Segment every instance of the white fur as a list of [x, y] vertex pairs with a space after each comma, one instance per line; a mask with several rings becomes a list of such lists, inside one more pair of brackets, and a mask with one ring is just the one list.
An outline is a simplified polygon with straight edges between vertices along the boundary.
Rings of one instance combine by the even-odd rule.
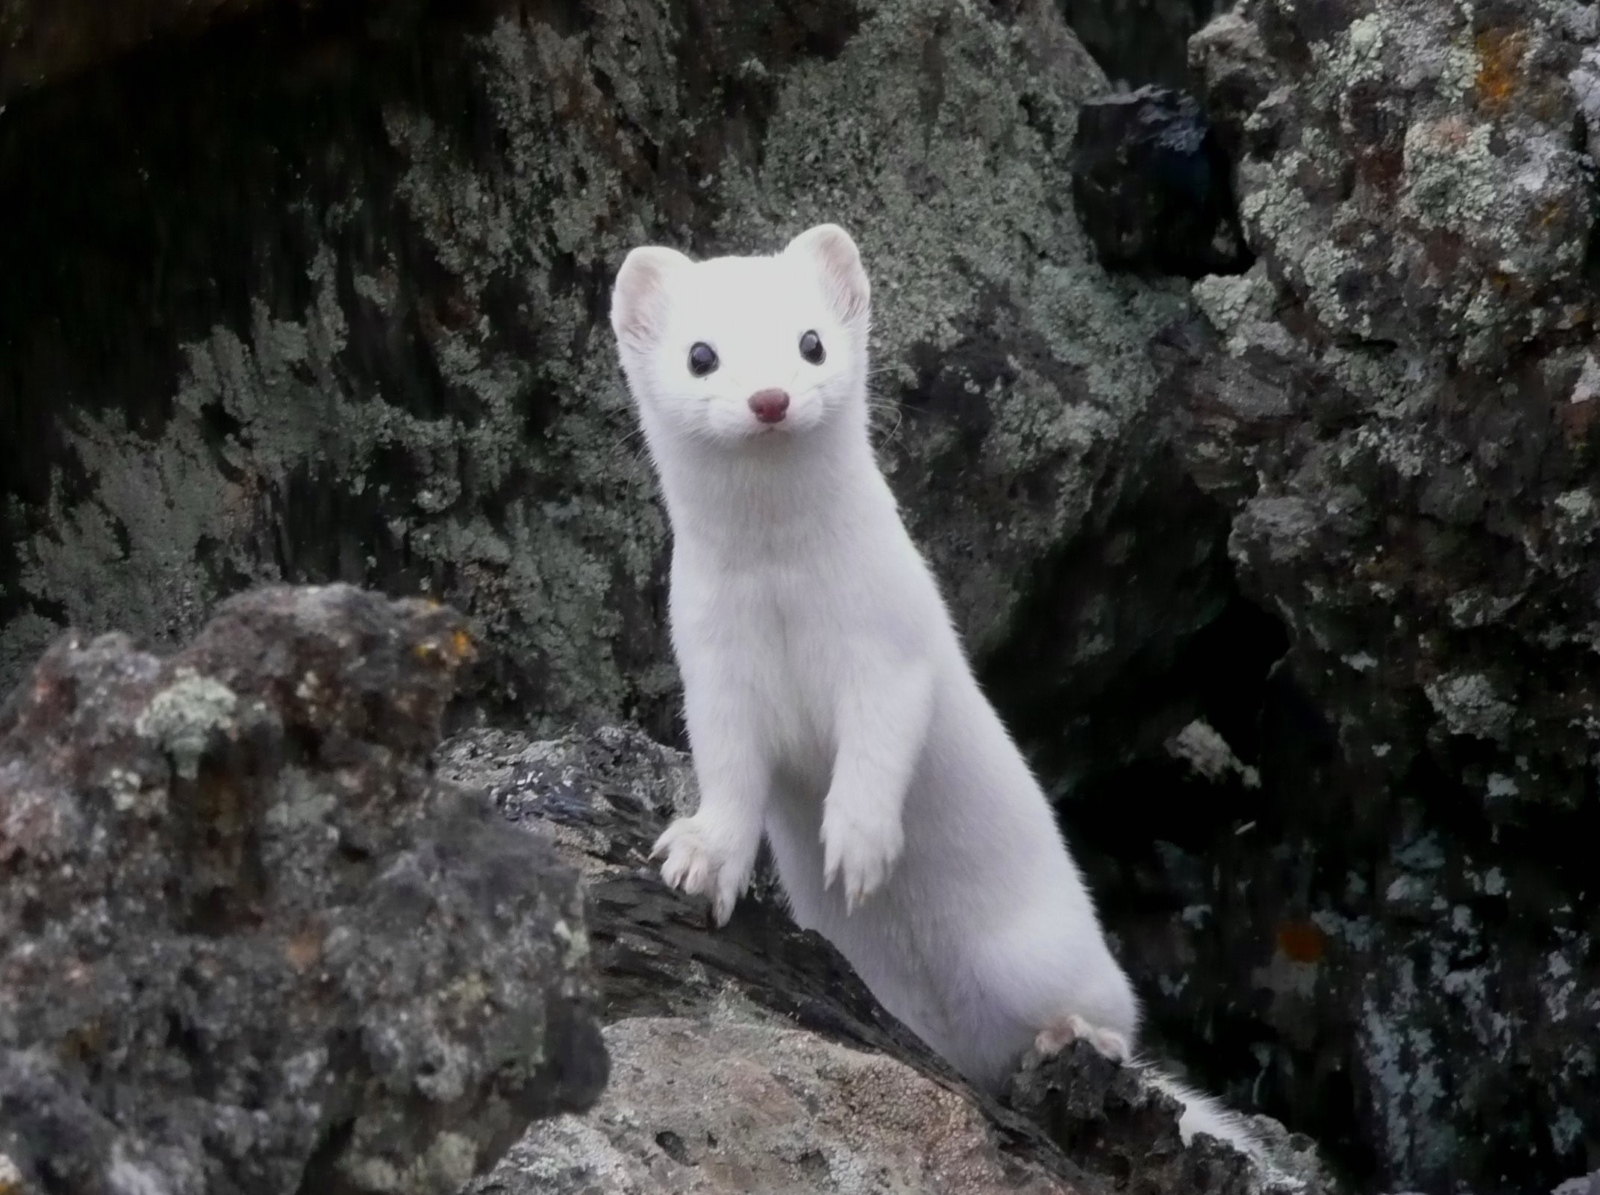
[[[724, 924], [747, 884], [765, 832], [796, 922], [832, 940], [885, 1006], [974, 1083], [995, 1091], [1030, 1044], [1051, 1052], [1082, 1034], [1112, 1058], [1130, 1057], [1140, 1016], [1132, 986], [1109, 950], [1089, 894], [1040, 787], [973, 675], [932, 574], [905, 529], [869, 443], [867, 397], [869, 286], [854, 243], [842, 229], [823, 224], [773, 256], [693, 261], [667, 248], [637, 248], [620, 269], [611, 308], [621, 359], [664, 493], [674, 536], [670, 604], [672, 639], [685, 684], [687, 725], [702, 796], [698, 813], [671, 824], [657, 845], [667, 883], [712, 897], [717, 924]], [[1208, 1131], [1252, 1147], [1236, 1119], [1162, 1078], [1186, 1107], [1184, 1133]], [[755, 391], [783, 388], [792, 401], [784, 422], [763, 425], [746, 402]], [[695, 378], [687, 363], [696, 342], [710, 344], [721, 360], [715, 372]], [[804, 361], [797, 346], [806, 331], [818, 332], [827, 356], [820, 365]]]

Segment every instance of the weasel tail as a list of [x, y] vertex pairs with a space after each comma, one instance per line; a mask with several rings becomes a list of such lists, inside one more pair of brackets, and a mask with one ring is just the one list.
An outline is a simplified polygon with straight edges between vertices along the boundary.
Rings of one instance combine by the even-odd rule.
[[[833, 941], [884, 1006], [975, 1084], [996, 1091], [1030, 1045], [1048, 1054], [1083, 1036], [1109, 1058], [1126, 1062], [1135, 1048], [1140, 1010], [1127, 976], [1109, 950], [1093, 903], [1041, 788], [974, 677], [934, 577], [907, 532], [869, 442], [867, 395], [870, 286], [855, 243], [841, 227], [818, 225], [773, 255], [697, 261], [659, 246], [632, 250], [619, 271], [610, 312], [622, 362], [674, 532], [669, 616], [701, 802], [697, 813], [673, 822], [655, 845], [666, 883], [709, 898], [720, 926], [746, 888], [763, 835], [770, 844], [795, 921]], [[1184, 1104], [1183, 1135], [1206, 1132], [1258, 1152], [1241, 1119], [1161, 1075], [1157, 1082]]]

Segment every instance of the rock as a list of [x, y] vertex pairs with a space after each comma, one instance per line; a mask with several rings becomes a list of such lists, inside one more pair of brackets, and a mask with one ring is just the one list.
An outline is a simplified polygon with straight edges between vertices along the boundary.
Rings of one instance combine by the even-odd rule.
[[[1107, 278], [1070, 210], [1070, 148], [1081, 101], [1106, 91], [1105, 79], [1047, 0], [981, 7], [951, 0], [606, 1], [570, 11], [492, 1], [431, 8], [407, 37], [369, 38], [358, 21], [241, 19], [187, 52], [137, 57], [14, 102], [0, 122], [0, 350], [0, 685], [13, 678], [62, 626], [122, 627], [170, 644], [191, 635], [216, 599], [259, 581], [356, 582], [402, 596], [429, 593], [468, 613], [483, 654], [464, 683], [480, 709], [554, 732], [578, 717], [634, 720], [669, 738], [678, 699], [662, 627], [666, 532], [604, 321], [611, 276], [631, 245], [662, 240], [697, 253], [767, 250], [815, 220], [843, 222], [861, 242], [875, 283], [878, 422], [886, 466], [975, 651], [991, 660], [1030, 624], [1048, 622], [1017, 681], [1049, 692], [1048, 726], [1074, 723], [1075, 768], [1104, 767], [1121, 746], [1086, 722], [1110, 707], [1142, 719], [1112, 689], [1135, 685], [1226, 601], [1225, 524], [1194, 497], [1155, 429], [1150, 341], [1185, 302], [1172, 284]], [[1161, 709], [1137, 734], [1155, 749], [1193, 714]], [[1152, 524], [1148, 508], [1182, 512]]]
[[606, 1057], [594, 1020], [578, 877], [537, 834], [509, 834], [483, 797], [431, 777], [426, 761], [471, 642], [458, 615], [431, 602], [397, 602], [337, 585], [319, 589], [270, 588], [227, 601], [188, 647], [162, 658], [120, 634], [63, 637], [0, 709], [0, 1153], [24, 1191], [198, 1194], [313, 1191], [452, 1192], [498, 1157], [533, 1117], [589, 1107], [605, 1081]]
[[1040, 1126], [1075, 1159], [1099, 1173], [1120, 1178], [1117, 1189], [1140, 1195], [1179, 1191], [1195, 1195], [1247, 1195], [1258, 1191], [1282, 1195], [1331, 1195], [1339, 1189], [1309, 1138], [1289, 1134], [1269, 1117], [1248, 1118], [1263, 1144], [1265, 1162], [1260, 1166], [1222, 1141], [1200, 1135], [1186, 1147], [1177, 1129], [1181, 1105], [1143, 1080], [1137, 1069], [1111, 1063], [1086, 1043], [1078, 1043], [1049, 1060], [1029, 1052], [1011, 1081], [1006, 1100], [1017, 1111]]
[[197, 33], [210, 25], [256, 6], [259, 0], [205, 0], [197, 5], [190, 0], [136, 0], [110, 4], [61, 0], [0, 0], [0, 106], [23, 90], [59, 80], [159, 38]]
[[1193, 288], [1206, 325], [1173, 334], [1173, 403], [1190, 476], [1233, 511], [1230, 551], [1244, 592], [1283, 621], [1290, 652], [1262, 700], [1264, 831], [1281, 871], [1247, 863], [1217, 884], [1267, 956], [1238, 953], [1226, 989], [1251, 980], [1276, 1039], [1266, 1050], [1265, 1097], [1296, 1125], [1334, 1142], [1383, 1189], [1547, 1190], [1593, 1163], [1600, 1115], [1595, 1046], [1600, 1025], [1600, 891], [1593, 882], [1600, 687], [1595, 427], [1594, 163], [1586, 151], [1596, 10], [1580, 5], [1249, 0], [1194, 39], [1210, 115], [1241, 152], [1235, 179], [1255, 266], [1243, 276], [1205, 278]]
[[711, 1195], [760, 1191], [768, 1195], [810, 1195], [861, 1190], [864, 1183], [938, 1195], [1072, 1195], [1081, 1190], [1036, 1164], [1003, 1155], [981, 1111], [971, 1100], [890, 1058], [844, 1047], [731, 1002], [701, 1018], [632, 1018], [614, 1024], [605, 1037], [618, 1065], [603, 1100], [589, 1115], [546, 1121], [520, 1141], [493, 1174], [472, 1186], [472, 1195], [551, 1195], [601, 1190], [618, 1195]]
[[1219, 8], [1227, 7], [1216, 0], [1059, 0], [1067, 22], [1111, 78], [1134, 87], [1153, 83], [1176, 88], [1187, 87], [1191, 81], [1185, 46], [1189, 39]]
[[603, 728], [591, 734], [538, 742], [513, 732], [488, 729], [465, 731], [441, 743], [434, 762], [441, 778], [488, 791], [506, 818], [552, 840], [567, 863], [583, 873], [589, 900], [588, 936], [605, 1018], [699, 1016], [716, 1005], [730, 985], [738, 995], [799, 1026], [825, 1034], [843, 1044], [877, 1050], [948, 1078], [952, 1075], [917, 1039], [879, 1007], [846, 963], [819, 935], [799, 930], [783, 909], [764, 857], [751, 893], [740, 903], [729, 925], [713, 933], [706, 903], [666, 888], [647, 855], [675, 811], [692, 811], [699, 801], [689, 757], [631, 729]]
[[627, 1195], [673, 1191], [853, 1192], [890, 1176], [910, 1191], [947, 1192], [1228, 1191], [1313, 1195], [1333, 1191], [1308, 1143], [1267, 1122], [1275, 1168], [1262, 1171], [1219, 1142], [1182, 1147], [1172, 1108], [1130, 1069], [1115, 1067], [1088, 1050], [1066, 1054], [1019, 1077], [1014, 1109], [970, 1090], [879, 1006], [823, 938], [797, 930], [787, 916], [765, 863], [727, 928], [712, 929], [706, 903], [665, 889], [646, 854], [673, 812], [692, 811], [697, 800], [688, 759], [632, 730], [607, 730], [540, 743], [504, 731], [474, 730], [445, 741], [437, 755], [440, 776], [488, 789], [509, 819], [547, 829], [565, 857], [583, 870], [591, 896], [590, 930], [615, 1078], [599, 1104], [587, 1114], [562, 1116], [536, 1126], [493, 1173], [474, 1184], [473, 1195], [605, 1190]]
[[1229, 178], [1229, 164], [1192, 95], [1148, 85], [1136, 91], [1091, 99], [1081, 106], [1074, 145], [1073, 194], [1080, 221], [1108, 269], [1129, 269], [1196, 278], [1209, 274], [1243, 273], [1250, 256], [1239, 233]]

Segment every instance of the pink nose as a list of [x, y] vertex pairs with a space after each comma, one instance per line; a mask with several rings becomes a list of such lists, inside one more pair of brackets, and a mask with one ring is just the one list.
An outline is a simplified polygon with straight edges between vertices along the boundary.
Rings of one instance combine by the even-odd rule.
[[749, 407], [762, 423], [773, 424], [783, 421], [790, 403], [789, 395], [782, 389], [765, 389], [753, 394], [748, 401]]

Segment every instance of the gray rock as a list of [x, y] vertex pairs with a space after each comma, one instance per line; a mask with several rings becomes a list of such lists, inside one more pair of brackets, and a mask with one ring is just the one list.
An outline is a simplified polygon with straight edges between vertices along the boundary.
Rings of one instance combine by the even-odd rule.
[[1207, 326], [1190, 331], [1172, 396], [1191, 476], [1233, 511], [1230, 550], [1244, 591], [1281, 619], [1291, 642], [1262, 737], [1276, 743], [1260, 770], [1280, 872], [1250, 864], [1223, 882], [1258, 951], [1224, 983], [1231, 991], [1252, 980], [1277, 1041], [1264, 1048], [1266, 1078], [1298, 1126], [1343, 1137], [1386, 1188], [1544, 1191], [1590, 1163], [1600, 1122], [1595, 1046], [1600, 1029], [1600, 892], [1592, 882], [1600, 695], [1595, 411], [1594, 164], [1586, 153], [1587, 58], [1597, 36], [1596, 9], [1586, 5], [1249, 0], [1196, 36], [1190, 50], [1209, 87], [1208, 110], [1241, 154], [1236, 173], [1243, 225], [1259, 261], [1246, 276], [1202, 279], [1193, 290]]
[[602, 1190], [611, 1195], [844, 1195], [860, 1191], [893, 1190], [942, 1195], [1072, 1195], [1083, 1190], [1036, 1163], [1003, 1154], [981, 1110], [971, 1099], [892, 1058], [845, 1047], [730, 1000], [700, 1017], [623, 1019], [606, 1029], [606, 1043], [617, 1063], [606, 1093], [590, 1114], [544, 1121], [517, 1144], [494, 1172], [471, 1187], [472, 1195], [558, 1195]]
[[188, 647], [165, 658], [140, 650], [123, 634], [61, 639], [0, 710], [0, 1173], [9, 1165], [24, 1191], [198, 1195], [315, 1191], [452, 1192], [496, 1159], [533, 1117], [590, 1106], [606, 1078], [606, 1056], [594, 1021], [578, 878], [538, 835], [509, 833], [483, 797], [431, 777], [425, 763], [471, 641], [459, 616], [430, 602], [399, 602], [341, 587], [262, 590], [227, 602]]

